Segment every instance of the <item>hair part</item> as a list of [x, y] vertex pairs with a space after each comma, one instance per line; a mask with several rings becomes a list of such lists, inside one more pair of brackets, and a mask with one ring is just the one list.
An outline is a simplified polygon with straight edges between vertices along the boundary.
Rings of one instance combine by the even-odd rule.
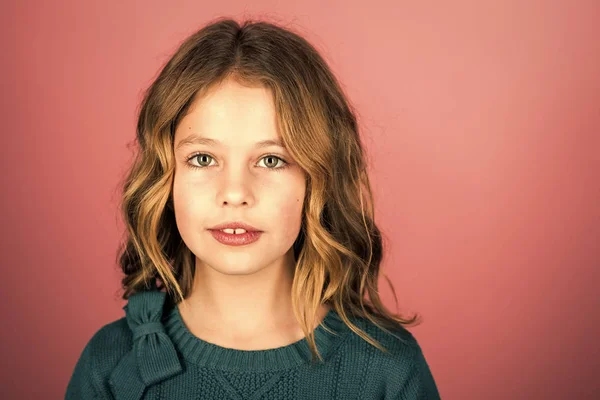
[[[277, 127], [289, 152], [307, 176], [301, 230], [294, 246], [296, 266], [292, 290], [293, 310], [307, 338], [313, 357], [321, 360], [311, 328], [315, 324], [317, 311], [322, 302], [330, 304], [350, 329], [369, 343], [386, 352], [385, 348], [354, 324], [349, 317], [366, 318], [388, 333], [418, 320], [419, 314], [408, 320], [387, 310], [379, 297], [378, 280], [383, 253], [383, 237], [374, 220], [373, 197], [355, 115], [336, 79], [321, 56], [304, 38], [290, 30], [264, 21], [239, 23], [231, 19], [219, 18], [185, 39], [145, 93], [139, 110], [136, 137], [139, 148], [122, 186], [121, 211], [126, 226], [125, 239], [118, 251], [118, 261], [124, 274], [122, 281], [123, 299], [128, 299], [131, 294], [157, 286], [158, 280], [170, 295], [183, 301], [191, 292], [195, 267], [195, 257], [179, 235], [174, 215], [172, 193], [175, 167], [174, 146], [175, 129], [195, 99], [227, 79], [234, 79], [242, 85], [268, 87], [272, 93], [277, 115]], [[383, 273], [398, 306], [398, 301], [391, 280]]]

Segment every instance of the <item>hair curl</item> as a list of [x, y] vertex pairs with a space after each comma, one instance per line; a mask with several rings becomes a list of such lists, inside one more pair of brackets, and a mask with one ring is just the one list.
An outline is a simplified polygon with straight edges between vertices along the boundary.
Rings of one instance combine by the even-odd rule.
[[[379, 297], [378, 282], [383, 245], [382, 236], [374, 220], [373, 199], [355, 114], [336, 79], [317, 50], [298, 34], [289, 29], [268, 22], [247, 20], [241, 24], [231, 19], [219, 18], [188, 37], [164, 66], [158, 76], [145, 92], [140, 106], [136, 136], [139, 149], [122, 185], [121, 210], [127, 228], [118, 251], [118, 262], [125, 276], [122, 280], [123, 299], [128, 299], [131, 294], [154, 287], [165, 288], [169, 294], [183, 300], [191, 291], [195, 266], [193, 254], [184, 243], [177, 229], [173, 210], [172, 189], [175, 165], [173, 145], [175, 129], [195, 98], [230, 77], [246, 85], [262, 85], [271, 89], [276, 109], [278, 129], [289, 152], [307, 176], [301, 230], [294, 244], [296, 267], [292, 291], [293, 310], [308, 340], [312, 354], [321, 360], [312, 331], [320, 304], [328, 302], [352, 331], [384, 352], [389, 351], [351, 322], [349, 316], [366, 318], [387, 332], [418, 321], [419, 313], [411, 319], [405, 319], [386, 310]], [[383, 273], [398, 306], [396, 293], [388, 277]]]

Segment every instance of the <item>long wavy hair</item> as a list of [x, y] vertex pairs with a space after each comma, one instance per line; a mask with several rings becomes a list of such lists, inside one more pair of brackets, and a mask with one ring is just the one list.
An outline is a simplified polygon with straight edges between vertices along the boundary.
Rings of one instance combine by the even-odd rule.
[[[176, 225], [172, 197], [175, 163], [173, 144], [175, 129], [195, 98], [227, 78], [232, 78], [245, 85], [260, 85], [271, 89], [276, 109], [278, 129], [289, 152], [307, 176], [301, 230], [294, 244], [296, 267], [293, 280], [292, 299], [294, 313], [304, 332], [313, 356], [321, 360], [311, 328], [316, 323], [317, 311], [321, 304], [329, 304], [352, 331], [384, 352], [388, 350], [353, 323], [349, 316], [366, 318], [391, 335], [399, 327], [419, 322], [419, 313], [407, 320], [386, 310], [379, 296], [378, 280], [383, 253], [383, 238], [374, 220], [373, 198], [367, 171], [367, 162], [360, 140], [356, 116], [338, 82], [317, 50], [298, 33], [273, 23], [247, 20], [241, 24], [231, 19], [218, 18], [185, 39], [144, 94], [139, 110], [136, 137], [139, 148], [122, 185], [121, 210], [127, 229], [118, 251], [118, 261], [125, 276], [122, 280], [123, 299], [128, 299], [131, 294], [152, 288], [165, 289], [172, 300], [175, 296], [182, 301], [191, 293], [196, 257], [183, 242]], [[396, 293], [388, 277], [384, 275], [398, 306]]]

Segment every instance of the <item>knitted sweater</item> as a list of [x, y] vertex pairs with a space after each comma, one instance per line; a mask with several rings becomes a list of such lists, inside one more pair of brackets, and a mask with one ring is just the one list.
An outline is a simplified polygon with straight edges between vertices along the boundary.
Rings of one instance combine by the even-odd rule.
[[388, 349], [390, 353], [384, 353], [350, 330], [332, 308], [314, 331], [317, 346], [324, 361], [313, 360], [306, 338], [286, 346], [262, 350], [241, 350], [223, 347], [203, 340], [191, 333], [184, 323], [178, 310], [162, 291], [152, 290], [131, 295], [124, 307], [125, 316], [100, 328], [86, 344], [75, 366], [66, 390], [65, 399], [166, 400], [190, 399], [249, 400], [335, 400], [371, 400], [380, 399], [427, 400], [440, 398], [435, 382], [419, 344], [411, 333], [403, 328], [395, 332], [402, 340], [386, 333], [366, 319], [350, 317], [353, 322]]

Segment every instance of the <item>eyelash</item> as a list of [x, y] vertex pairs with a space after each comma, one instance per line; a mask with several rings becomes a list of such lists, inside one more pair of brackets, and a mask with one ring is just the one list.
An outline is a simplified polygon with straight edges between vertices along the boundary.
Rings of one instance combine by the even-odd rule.
[[[214, 159], [214, 157], [209, 154], [205, 153], [198, 152], [188, 157], [186, 161], [186, 166], [193, 169], [204, 169], [209, 166], [197, 166], [190, 163], [190, 161], [202, 155], [206, 155]], [[273, 171], [282, 172], [280, 171], [289, 168], [289, 163], [284, 159], [280, 157], [273, 154], [269, 154], [262, 157], [261, 156], [261, 160], [268, 157], [273, 157], [280, 160], [284, 162], [283, 166], [278, 167], [274, 168], [266, 168]]]

